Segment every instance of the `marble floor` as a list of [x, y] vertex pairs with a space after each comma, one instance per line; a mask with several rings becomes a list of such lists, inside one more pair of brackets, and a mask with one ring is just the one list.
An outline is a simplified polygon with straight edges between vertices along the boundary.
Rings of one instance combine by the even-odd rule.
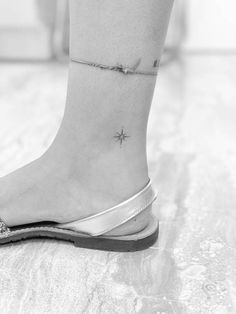
[[[81, 314], [124, 314], [142, 313], [147, 314], [220, 314], [236, 313], [236, 130], [236, 56], [186, 56], [160, 69], [160, 74], [154, 97], [148, 132], [148, 156], [151, 176], [158, 191], [158, 199], [154, 207], [154, 212], [160, 219], [160, 239], [151, 249], [135, 253], [113, 253], [79, 249], [68, 243], [51, 240], [35, 240], [0, 247], [0, 314]], [[65, 65], [49, 64], [0, 64], [0, 177], [34, 159], [44, 152], [54, 138], [63, 113], [66, 90], [67, 69]]]

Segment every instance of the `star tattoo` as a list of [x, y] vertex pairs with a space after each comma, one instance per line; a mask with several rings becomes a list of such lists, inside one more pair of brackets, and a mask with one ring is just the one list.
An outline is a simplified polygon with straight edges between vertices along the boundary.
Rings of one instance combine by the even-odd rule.
[[121, 131], [122, 132], [116, 132], [116, 135], [113, 137], [117, 139], [115, 140], [120, 142], [120, 147], [122, 144], [124, 140], [125, 142], [128, 137], [131, 137], [129, 136], [125, 133], [123, 127]]

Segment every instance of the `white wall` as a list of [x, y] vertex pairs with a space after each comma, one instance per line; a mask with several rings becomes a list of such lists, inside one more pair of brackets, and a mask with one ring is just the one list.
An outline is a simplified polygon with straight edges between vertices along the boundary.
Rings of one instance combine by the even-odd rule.
[[192, 49], [236, 49], [236, 0], [186, 0], [187, 8], [187, 21], [188, 29], [187, 33], [188, 35], [185, 47]]
[[0, 0], [0, 28], [3, 27], [15, 27], [13, 26], [22, 27], [35, 25], [38, 21], [36, 15], [35, 2], [31, 0], [18, 0], [20, 1], [12, 0]]
[[0, 59], [47, 59], [51, 57], [50, 35], [48, 30], [40, 19], [36, 0], [0, 0]]

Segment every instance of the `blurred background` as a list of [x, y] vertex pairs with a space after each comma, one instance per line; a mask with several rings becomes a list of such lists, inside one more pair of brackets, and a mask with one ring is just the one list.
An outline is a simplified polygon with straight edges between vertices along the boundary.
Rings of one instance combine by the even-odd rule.
[[[0, 313], [99, 313], [101, 308], [108, 309], [102, 313], [121, 313], [232, 314], [236, 313], [236, 278], [235, 274], [236, 256], [236, 141], [236, 89], [236, 0], [175, 0], [174, 6], [150, 115], [147, 147], [150, 176], [158, 191], [158, 201], [154, 210], [160, 220], [160, 239], [156, 246], [143, 253], [124, 256], [119, 254], [106, 256], [80, 250], [76, 251], [70, 246], [49, 241], [41, 242], [40, 246], [33, 242], [0, 249], [1, 288]], [[0, 177], [26, 164], [43, 154], [54, 138], [63, 116], [67, 88], [69, 25], [67, 0], [0, 0]], [[101, 274], [100, 281], [96, 279], [95, 273]], [[79, 312], [80, 307], [89, 310]], [[105, 264], [110, 265], [104, 273]]]
[[[48, 60], [54, 58], [59, 60], [68, 54], [68, 0], [22, 0], [19, 2], [12, 0], [0, 0], [0, 60]], [[236, 5], [234, 0], [228, 0], [224, 2], [220, 0], [175, 0], [175, 3], [167, 41], [166, 45], [169, 51], [173, 52], [181, 49], [186, 52], [231, 52], [236, 50], [236, 24], [235, 13]]]

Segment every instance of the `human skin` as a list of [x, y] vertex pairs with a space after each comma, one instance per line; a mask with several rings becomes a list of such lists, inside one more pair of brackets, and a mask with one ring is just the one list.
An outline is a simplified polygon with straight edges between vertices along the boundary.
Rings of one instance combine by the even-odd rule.
[[[146, 134], [149, 112], [156, 80], [156, 75], [125, 74], [117, 71], [106, 70], [72, 61], [69, 68], [68, 91], [64, 117], [55, 140], [43, 156], [22, 168], [0, 179], [0, 217], [10, 226], [47, 220], [64, 223], [92, 215], [122, 202], [143, 188], [149, 179], [146, 152]], [[132, 66], [141, 60], [137, 70], [155, 72], [163, 50], [173, 0], [70, 0], [70, 54], [72, 59], [83, 60], [100, 64]], [[144, 213], [112, 231], [111, 234], [124, 234], [142, 229], [146, 224], [150, 214], [150, 207]]]

